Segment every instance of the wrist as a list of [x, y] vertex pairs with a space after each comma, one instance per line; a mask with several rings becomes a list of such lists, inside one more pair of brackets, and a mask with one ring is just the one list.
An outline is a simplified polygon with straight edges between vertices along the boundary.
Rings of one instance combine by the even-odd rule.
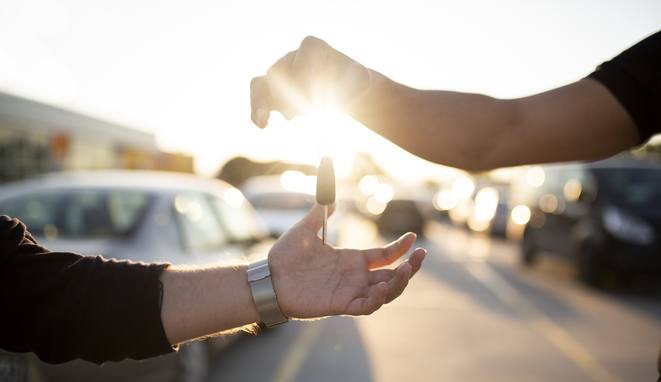
[[367, 86], [360, 91], [355, 93], [349, 102], [347, 102], [347, 114], [360, 122], [364, 122], [364, 118], [380, 109], [380, 105], [390, 92], [390, 90], [392, 81], [380, 73], [371, 69], [365, 68], [367, 77]]
[[255, 308], [259, 316], [259, 322], [267, 327], [277, 326], [288, 321], [288, 317], [283, 313], [279, 304], [275, 289], [274, 282], [268, 258], [251, 264], [247, 268], [246, 274]]
[[280, 264], [269, 259], [270, 267], [272, 274], [272, 280], [273, 286], [278, 302], [281, 312], [287, 317], [291, 318], [298, 317], [295, 311], [295, 303], [288, 297], [287, 290], [288, 290], [287, 285], [288, 282]]
[[258, 312], [253, 304], [245, 266], [237, 267], [215, 267], [192, 269], [170, 267], [162, 273], [160, 279], [163, 285], [163, 297], [161, 311], [161, 320], [167, 337], [171, 344], [175, 344], [203, 336], [257, 322], [259, 318]]

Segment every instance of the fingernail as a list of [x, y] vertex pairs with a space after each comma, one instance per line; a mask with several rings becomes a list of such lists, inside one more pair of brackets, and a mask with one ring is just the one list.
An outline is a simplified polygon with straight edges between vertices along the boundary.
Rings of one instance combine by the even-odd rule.
[[269, 114], [267, 110], [262, 108], [259, 108], [257, 111], [257, 121], [258, 119], [260, 125], [263, 126], [265, 126], [268, 121]]

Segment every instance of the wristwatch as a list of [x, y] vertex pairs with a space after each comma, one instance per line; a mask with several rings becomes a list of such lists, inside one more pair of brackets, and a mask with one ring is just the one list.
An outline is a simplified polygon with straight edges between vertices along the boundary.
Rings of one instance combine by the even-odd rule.
[[281, 311], [278, 304], [273, 286], [269, 268], [268, 259], [264, 259], [256, 262], [249, 265], [247, 271], [247, 276], [254, 302], [260, 318], [260, 324], [269, 328], [288, 322], [288, 318]]

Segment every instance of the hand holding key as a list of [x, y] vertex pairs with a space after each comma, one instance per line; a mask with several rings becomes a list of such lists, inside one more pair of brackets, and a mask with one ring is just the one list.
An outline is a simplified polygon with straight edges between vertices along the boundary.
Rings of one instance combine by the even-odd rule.
[[266, 128], [271, 111], [279, 111], [285, 118], [290, 119], [299, 114], [311, 103], [321, 101], [330, 95], [339, 107], [348, 106], [360, 99], [370, 88], [372, 78], [369, 70], [359, 63], [333, 48], [323, 40], [309, 36], [304, 39], [297, 50], [291, 51], [271, 66], [266, 75], [254, 78], [251, 82], [251, 119], [259, 128]]

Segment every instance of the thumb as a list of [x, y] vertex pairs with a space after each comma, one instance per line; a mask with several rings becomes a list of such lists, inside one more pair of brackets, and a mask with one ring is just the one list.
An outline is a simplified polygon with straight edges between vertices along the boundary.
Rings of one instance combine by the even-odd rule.
[[265, 76], [253, 78], [250, 84], [251, 98], [251, 119], [258, 127], [262, 128], [266, 127], [269, 118], [270, 106], [269, 104], [270, 94], [268, 83]]
[[[324, 219], [324, 210], [325, 206], [319, 204], [315, 204], [315, 205], [308, 213], [300, 222], [299, 224], [307, 227], [316, 232], [322, 228]], [[328, 209], [328, 217], [331, 216], [335, 209], [335, 204], [327, 205]]]

